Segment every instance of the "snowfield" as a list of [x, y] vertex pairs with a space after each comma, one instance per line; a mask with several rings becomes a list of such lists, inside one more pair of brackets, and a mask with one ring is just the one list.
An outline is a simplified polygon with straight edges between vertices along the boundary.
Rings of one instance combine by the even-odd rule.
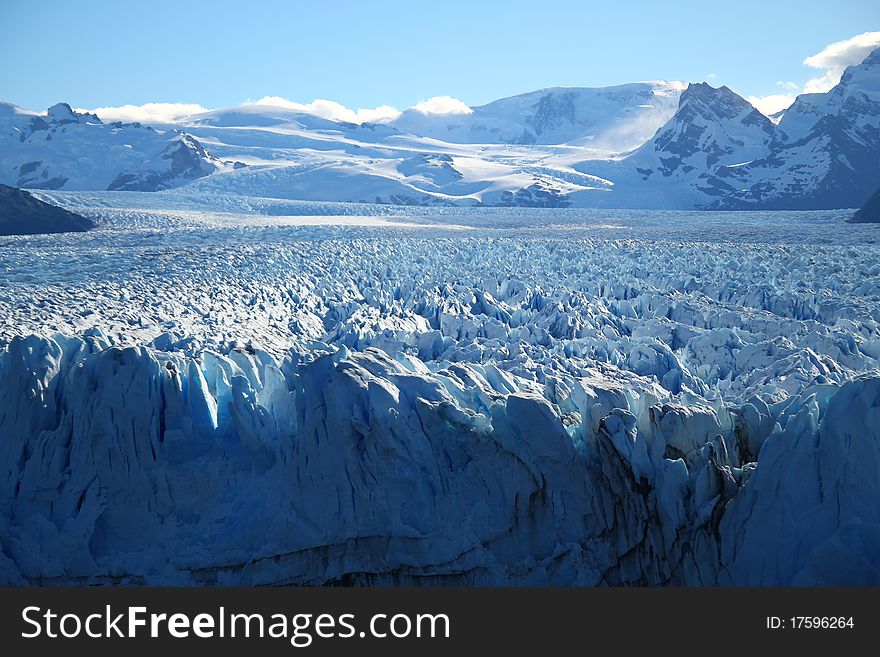
[[8, 584], [226, 584], [811, 585], [880, 584], [880, 226], [844, 223], [850, 212], [692, 212], [506, 208], [436, 208], [283, 201], [183, 190], [172, 192], [41, 192], [37, 194], [98, 222], [89, 233], [0, 238], [0, 582]]

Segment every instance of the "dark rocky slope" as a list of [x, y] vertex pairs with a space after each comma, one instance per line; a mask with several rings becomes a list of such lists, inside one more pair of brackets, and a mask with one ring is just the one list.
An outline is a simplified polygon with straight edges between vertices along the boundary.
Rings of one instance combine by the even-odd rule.
[[878, 189], [860, 209], [855, 213], [850, 221], [853, 223], [880, 223], [880, 189]]
[[0, 235], [14, 235], [71, 232], [84, 232], [95, 225], [91, 220], [64, 209], [39, 200], [24, 190], [0, 184]]

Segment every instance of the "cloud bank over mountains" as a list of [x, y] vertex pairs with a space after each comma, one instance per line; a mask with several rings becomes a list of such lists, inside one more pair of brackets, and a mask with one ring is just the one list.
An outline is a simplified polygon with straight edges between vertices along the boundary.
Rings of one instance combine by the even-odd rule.
[[[845, 68], [860, 62], [874, 49], [880, 46], [880, 31], [863, 33], [828, 45], [819, 52], [804, 59], [803, 65], [819, 72], [802, 85], [792, 81], [777, 81], [778, 92], [765, 95], [746, 95], [746, 99], [763, 114], [770, 116], [788, 108], [800, 93], [825, 93], [838, 83]], [[354, 123], [389, 123], [400, 117], [404, 112], [388, 104], [372, 108], [350, 108], [336, 101], [325, 99], [316, 99], [306, 104], [280, 96], [265, 96], [257, 100], [243, 104], [281, 107], [313, 115], [330, 120]], [[154, 102], [141, 105], [128, 104], [116, 107], [82, 108], [77, 110], [93, 113], [107, 121], [154, 123], [172, 123], [183, 117], [211, 110], [195, 103]], [[468, 115], [474, 110], [463, 101], [448, 95], [438, 95], [418, 102], [408, 109], [427, 115]], [[706, 77], [713, 80], [716, 76], [713, 72]]]
[[156, 102], [139, 105], [128, 104], [116, 107], [102, 107], [90, 109], [77, 108], [76, 111], [95, 114], [106, 122], [119, 121], [125, 123], [139, 122], [144, 123], [172, 123], [183, 117], [210, 111], [201, 105], [193, 103]]
[[[316, 99], [308, 103], [302, 103], [279, 96], [265, 96], [256, 101], [243, 103], [245, 105], [270, 106], [283, 108], [301, 112], [330, 120], [359, 124], [368, 123], [388, 123], [400, 117], [403, 112], [389, 105], [383, 105], [373, 108], [364, 108], [352, 109], [338, 102], [326, 99]], [[120, 121], [126, 123], [136, 122], [147, 123], [173, 123], [181, 118], [211, 111], [211, 109], [195, 103], [154, 102], [141, 105], [128, 104], [115, 107], [79, 108], [75, 111], [97, 114], [105, 122]], [[410, 108], [424, 115], [464, 115], [472, 113], [472, 109], [461, 100], [447, 95], [433, 97], [420, 101]]]
[[351, 109], [335, 101], [324, 99], [316, 99], [309, 103], [300, 103], [278, 96], [266, 96], [253, 103], [248, 104], [280, 107], [318, 116], [330, 120], [347, 122], [360, 124], [365, 123], [383, 123], [393, 120], [399, 116], [401, 112], [391, 106], [385, 105], [374, 108], [367, 108]]

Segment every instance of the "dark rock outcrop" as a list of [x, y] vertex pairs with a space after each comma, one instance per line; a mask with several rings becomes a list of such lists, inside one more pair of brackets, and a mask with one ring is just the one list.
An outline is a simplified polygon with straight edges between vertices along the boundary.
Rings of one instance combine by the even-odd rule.
[[869, 199], [853, 216], [850, 221], [852, 223], [880, 223], [880, 189], [878, 189]]
[[192, 180], [211, 174], [216, 168], [209, 156], [200, 143], [189, 135], [181, 134], [181, 138], [167, 146], [160, 159], [171, 161], [171, 167], [163, 171], [150, 170], [120, 173], [108, 186], [108, 191], [141, 191], [152, 192], [174, 187], [180, 180]]
[[0, 235], [17, 235], [70, 232], [84, 232], [95, 225], [91, 220], [64, 209], [39, 200], [26, 191], [0, 184]]

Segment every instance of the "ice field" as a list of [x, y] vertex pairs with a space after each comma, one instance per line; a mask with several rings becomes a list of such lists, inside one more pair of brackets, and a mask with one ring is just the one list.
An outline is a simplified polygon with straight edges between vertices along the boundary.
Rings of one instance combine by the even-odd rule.
[[722, 213], [524, 208], [426, 208], [289, 201], [181, 192], [40, 192], [36, 194], [95, 220], [99, 228], [86, 233], [0, 238], [0, 583], [345, 584], [703, 585], [880, 584], [880, 225], [846, 223], [852, 211]]

